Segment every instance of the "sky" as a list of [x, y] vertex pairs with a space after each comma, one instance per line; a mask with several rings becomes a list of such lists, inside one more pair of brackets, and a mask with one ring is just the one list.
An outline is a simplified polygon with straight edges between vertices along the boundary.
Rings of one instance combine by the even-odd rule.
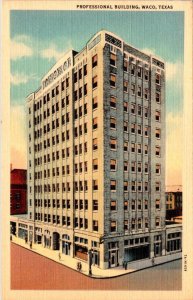
[[184, 49], [184, 16], [183, 12], [160, 12], [98, 11], [21, 11], [11, 11], [10, 20], [10, 25], [11, 75], [10, 79], [11, 85], [10, 97], [11, 105], [11, 162], [13, 168], [26, 168], [27, 164], [27, 148], [25, 98], [40, 86], [41, 79], [65, 52], [72, 48], [77, 51], [81, 50], [92, 36], [101, 29], [105, 29], [118, 35], [129, 44], [145, 52], [159, 56], [166, 61], [166, 185], [180, 185], [182, 180], [182, 120], [183, 98], [183, 71]]

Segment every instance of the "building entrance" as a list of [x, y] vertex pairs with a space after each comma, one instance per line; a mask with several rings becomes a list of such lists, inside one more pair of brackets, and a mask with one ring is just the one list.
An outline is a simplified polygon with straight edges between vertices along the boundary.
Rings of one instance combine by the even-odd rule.
[[60, 234], [56, 232], [54, 232], [53, 235], [53, 250], [59, 250], [60, 248]]
[[118, 264], [118, 250], [113, 250], [109, 252], [109, 267], [116, 267]]

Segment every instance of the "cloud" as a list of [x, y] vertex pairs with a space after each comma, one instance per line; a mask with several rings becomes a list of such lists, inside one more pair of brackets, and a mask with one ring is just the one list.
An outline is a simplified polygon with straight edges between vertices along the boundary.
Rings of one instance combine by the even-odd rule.
[[183, 75], [183, 64], [179, 61], [175, 62], [166, 62], [166, 80], [170, 80], [169, 81], [176, 79], [180, 77], [180, 81], [182, 79]]
[[41, 51], [40, 52], [41, 57], [44, 58], [49, 59], [47, 60], [55, 59], [53, 60], [57, 61], [61, 58], [64, 53], [64, 51], [58, 51], [54, 45], [52, 45], [47, 48]]
[[10, 56], [12, 60], [16, 60], [20, 59], [24, 57], [29, 57], [33, 55], [33, 49], [26, 43], [29, 43], [30, 39], [28, 36], [23, 35], [15, 37], [12, 41], [11, 39], [10, 50]]
[[26, 123], [26, 114], [25, 109], [23, 105], [19, 105], [21, 106], [12, 106], [11, 109], [11, 158], [11, 162], [13, 165], [13, 167], [26, 167], [27, 148]]
[[177, 185], [181, 184], [182, 180], [182, 165], [183, 143], [183, 126], [182, 113], [177, 113], [169, 112], [166, 118], [166, 181], [167, 185]]
[[17, 73], [13, 74], [11, 74], [11, 78], [10, 79], [12, 84], [15, 85], [25, 84], [29, 82], [31, 80], [37, 79], [36, 78], [34, 74], [30, 75], [26, 75], [22, 73], [21, 74]]

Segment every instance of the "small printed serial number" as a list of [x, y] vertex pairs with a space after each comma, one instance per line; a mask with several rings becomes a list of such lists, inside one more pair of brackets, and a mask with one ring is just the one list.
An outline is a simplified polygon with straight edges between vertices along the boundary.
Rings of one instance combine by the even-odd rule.
[[188, 260], [187, 259], [187, 255], [184, 255], [184, 271], [187, 271], [187, 264]]

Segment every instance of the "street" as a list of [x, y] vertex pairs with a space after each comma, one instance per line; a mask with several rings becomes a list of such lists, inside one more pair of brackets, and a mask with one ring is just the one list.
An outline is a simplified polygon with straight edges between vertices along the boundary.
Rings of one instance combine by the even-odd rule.
[[11, 289], [16, 290], [93, 290], [180, 290], [182, 287], [182, 261], [180, 260], [175, 261], [144, 270], [114, 278], [104, 279], [97, 279], [91, 278], [42, 256], [15, 244], [11, 242]]

